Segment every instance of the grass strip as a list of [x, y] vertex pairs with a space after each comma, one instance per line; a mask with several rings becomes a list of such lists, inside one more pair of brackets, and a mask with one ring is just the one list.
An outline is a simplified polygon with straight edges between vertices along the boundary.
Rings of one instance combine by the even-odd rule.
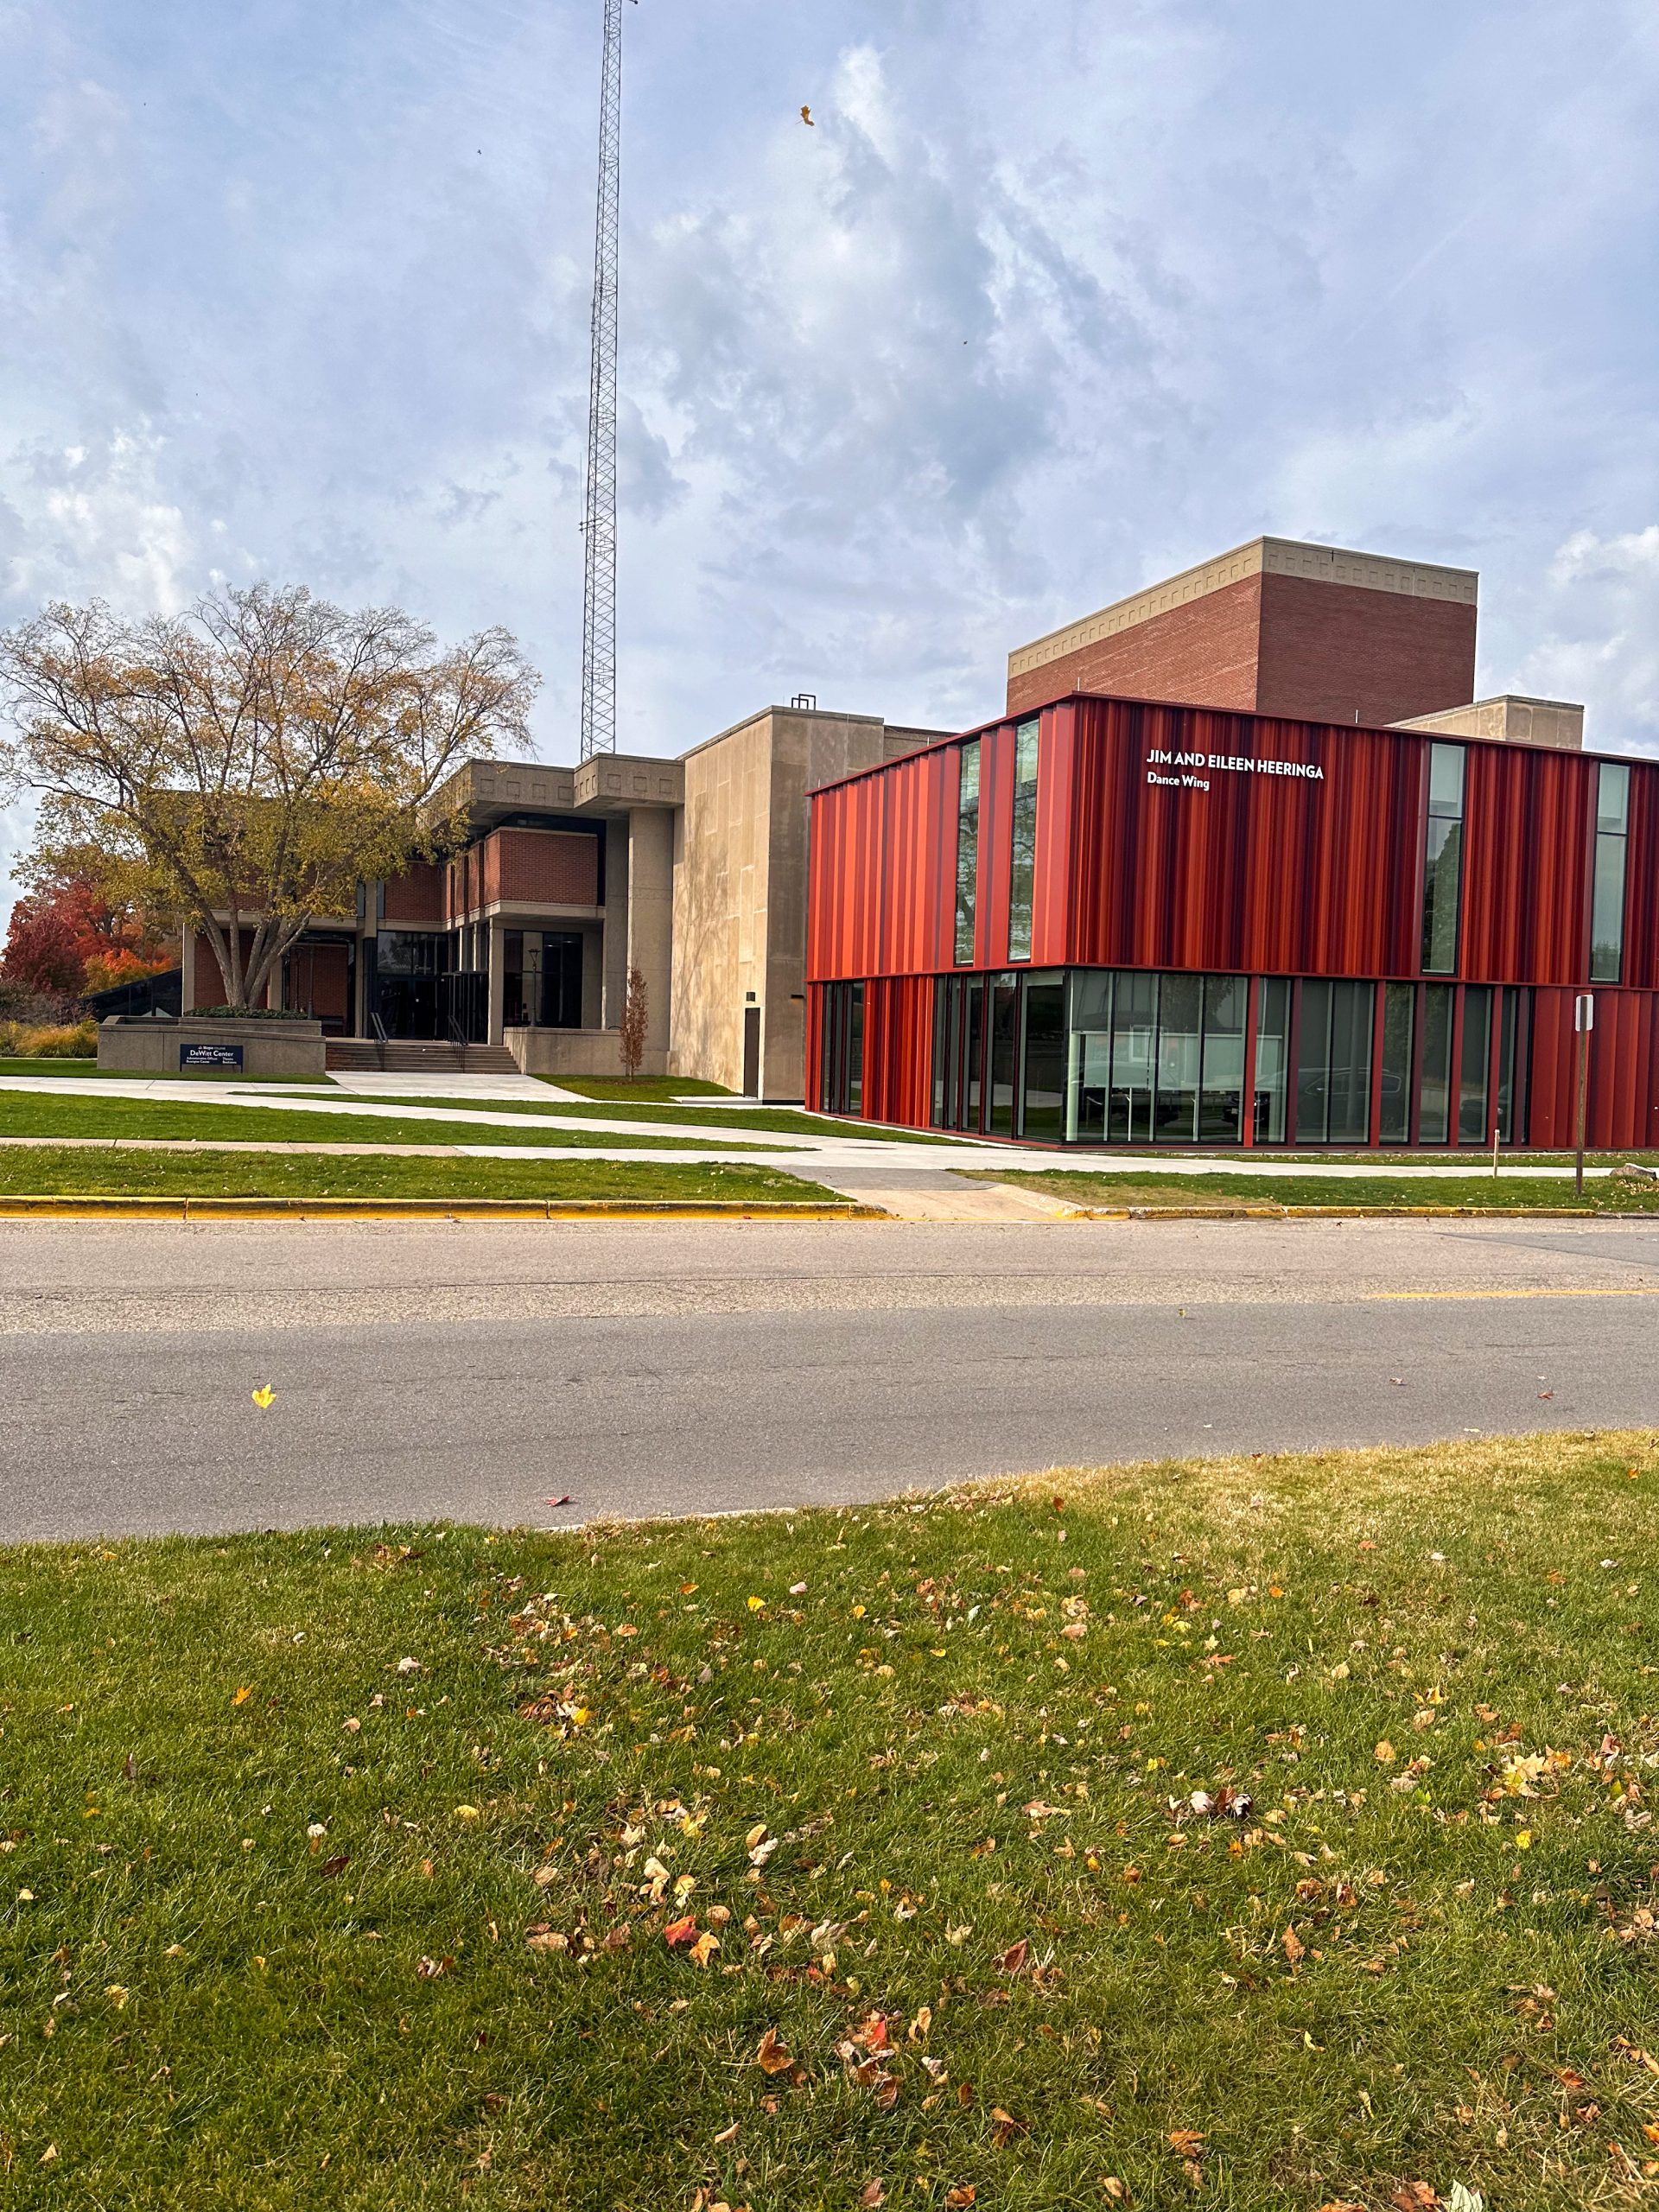
[[[804, 2207], [1224, 2203], [1233, 2212], [1443, 2202], [1458, 2182], [1509, 2212], [1644, 2202], [1659, 2018], [1649, 1767], [1659, 1753], [1649, 1652], [1659, 1438], [1650, 1432], [1057, 1474], [923, 1503], [547, 1535], [423, 1528], [0, 1552], [0, 1604], [7, 1620], [0, 2139], [10, 2206], [416, 2208]], [[226, 1424], [289, 1418], [226, 1386]]]
[[623, 1102], [630, 1101], [662, 1102], [689, 1096], [731, 1097], [736, 1096], [717, 1084], [705, 1080], [683, 1077], [645, 1078], [639, 1079], [542, 1077], [539, 1080], [589, 1099]]
[[[744, 1108], [705, 1110], [596, 1099], [580, 1106], [516, 1099], [478, 1099], [479, 1109], [509, 1116], [601, 1116], [605, 1119], [667, 1123], [715, 1134], [736, 1128], [857, 1142], [901, 1142], [939, 1146], [950, 1142], [935, 1133], [811, 1115], [791, 1109]], [[440, 1103], [436, 1099], [410, 1096], [383, 1097], [377, 1093], [374, 1103], [395, 1105]]]
[[197, 1103], [194, 1101], [94, 1098], [0, 1091], [0, 1135], [226, 1139], [241, 1141], [447, 1146], [467, 1144], [582, 1148], [597, 1144], [629, 1149], [704, 1148], [697, 1137], [608, 1135], [597, 1138], [578, 1131], [397, 1118], [249, 1105]]
[[200, 1154], [0, 1147], [0, 1196], [104, 1196], [411, 1198], [730, 1199], [833, 1200], [839, 1196], [810, 1181], [767, 1167], [581, 1160], [553, 1162], [388, 1157], [204, 1153]]
[[1601, 1175], [1587, 1179], [1580, 1199], [1571, 1178], [1530, 1177], [1506, 1172], [1499, 1177], [1378, 1177], [1151, 1173], [1142, 1170], [1121, 1173], [1064, 1171], [978, 1174], [975, 1178], [1040, 1191], [1081, 1206], [1103, 1209], [1178, 1207], [1185, 1211], [1226, 1212], [1248, 1205], [1340, 1207], [1355, 1211], [1425, 1207], [1453, 1207], [1484, 1212], [1582, 1210], [1610, 1214], [1659, 1213], [1659, 1184], [1628, 1182]]

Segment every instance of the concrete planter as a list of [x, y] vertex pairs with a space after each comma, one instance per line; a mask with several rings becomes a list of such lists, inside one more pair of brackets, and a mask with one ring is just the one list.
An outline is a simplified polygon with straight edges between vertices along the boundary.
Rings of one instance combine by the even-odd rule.
[[99, 1026], [98, 1048], [99, 1068], [169, 1077], [198, 1066], [254, 1076], [321, 1077], [326, 1071], [325, 1046], [321, 1022], [308, 1020], [277, 1020], [216, 1019], [187, 1014], [177, 1020], [111, 1017]]
[[[509, 1027], [504, 1033], [505, 1046], [524, 1074], [533, 1076], [605, 1078], [622, 1077], [620, 1030], [565, 1029], [535, 1027]], [[645, 1052], [639, 1071], [642, 1077], [663, 1077], [668, 1073], [666, 1051], [660, 1048]]]

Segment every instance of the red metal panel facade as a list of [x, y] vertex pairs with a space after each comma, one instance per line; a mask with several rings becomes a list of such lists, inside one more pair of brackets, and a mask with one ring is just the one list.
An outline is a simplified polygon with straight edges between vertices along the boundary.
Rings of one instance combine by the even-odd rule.
[[1596, 763], [1580, 755], [1515, 746], [1469, 744], [1465, 757], [1465, 861], [1463, 916], [1463, 972], [1469, 980], [1582, 985], [1588, 975], [1589, 854], [1595, 803]]
[[[1041, 711], [1032, 936], [1031, 969], [1094, 969], [1407, 982], [1422, 976], [1425, 836], [1432, 747], [1455, 742], [1465, 755], [1458, 984], [1523, 987], [1530, 1143], [1548, 1147], [1572, 1141], [1575, 1100], [1573, 999], [1586, 988], [1599, 758], [1567, 752], [1133, 701], [1074, 696]], [[820, 985], [864, 982], [865, 1115], [925, 1125], [930, 1109], [933, 976], [953, 972], [959, 740], [865, 772], [814, 795], [809, 890], [809, 1096], [817, 1096]], [[1591, 1053], [1590, 1142], [1615, 1148], [1659, 1146], [1659, 765], [1630, 762], [1622, 988], [1598, 987]], [[976, 915], [972, 970], [1007, 968], [1015, 721], [981, 730]], [[1382, 993], [1377, 994], [1376, 1052], [1382, 1046]]]

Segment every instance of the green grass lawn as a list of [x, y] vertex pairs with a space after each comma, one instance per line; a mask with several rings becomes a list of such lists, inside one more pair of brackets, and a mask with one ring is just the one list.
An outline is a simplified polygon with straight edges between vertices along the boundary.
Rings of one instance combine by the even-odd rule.
[[[939, 1134], [810, 1115], [797, 1109], [761, 1107], [713, 1109], [595, 1099], [578, 1107], [551, 1101], [545, 1104], [524, 1099], [478, 1100], [479, 1109], [511, 1116], [593, 1116], [599, 1115], [608, 1120], [670, 1123], [707, 1133], [739, 1129], [868, 1142], [899, 1141], [938, 1146], [947, 1141]], [[440, 1103], [429, 1097], [383, 1097], [376, 1094], [375, 1103], [431, 1104]]]
[[635, 1079], [546, 1077], [537, 1079], [589, 1099], [612, 1101], [665, 1101], [689, 1096], [734, 1096], [718, 1084], [695, 1078], [674, 1077]]
[[[1497, 2212], [1638, 2205], [1659, 2172], [1659, 1989], [1650, 1764], [1659, 1754], [1652, 1638], [1659, 1435], [1646, 1433], [1061, 1474], [924, 1503], [546, 1535], [415, 1529], [0, 1552], [5, 1858], [0, 1878], [0, 2163], [8, 2207], [218, 2208], [732, 2208], [1218, 2206], [1249, 2212], [1440, 2203], [1461, 2183]], [[225, 1423], [283, 1420], [228, 1376]]]
[[506, 1161], [435, 1158], [112, 1151], [50, 1147], [0, 1147], [0, 1196], [315, 1197], [407, 1198], [521, 1198], [774, 1201], [836, 1201], [839, 1195], [795, 1176], [761, 1166], [677, 1164], [572, 1159], [569, 1162]]
[[1486, 1211], [1586, 1208], [1605, 1213], [1659, 1212], [1659, 1185], [1614, 1182], [1604, 1174], [1587, 1178], [1581, 1200], [1571, 1179], [1530, 1177], [1507, 1170], [1496, 1180], [1490, 1176], [1376, 1177], [1162, 1173], [1138, 1168], [1116, 1174], [1103, 1171], [977, 1173], [976, 1178], [1039, 1190], [1086, 1207], [1175, 1207], [1218, 1211], [1264, 1202], [1283, 1206], [1339, 1206], [1357, 1211], [1414, 1206], [1469, 1207]]
[[618, 1135], [599, 1138], [545, 1128], [524, 1128], [421, 1119], [417, 1120], [181, 1101], [69, 1096], [0, 1090], [0, 1135], [226, 1140], [241, 1141], [444, 1146], [471, 1144], [581, 1147], [596, 1143], [628, 1149], [711, 1148], [696, 1135], [678, 1138]]

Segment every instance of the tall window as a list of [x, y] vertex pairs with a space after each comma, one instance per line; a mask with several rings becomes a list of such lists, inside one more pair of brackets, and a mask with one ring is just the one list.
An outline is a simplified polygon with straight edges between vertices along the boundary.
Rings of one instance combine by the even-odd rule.
[[979, 834], [980, 742], [975, 739], [958, 747], [960, 780], [955, 927], [955, 962], [958, 966], [972, 964], [975, 950]]
[[1621, 981], [1628, 823], [1629, 768], [1625, 764], [1604, 762], [1599, 766], [1594, 856], [1590, 980], [1614, 983]]
[[1374, 990], [1372, 983], [1309, 979], [1301, 984], [1297, 1076], [1297, 1141], [1363, 1145], [1369, 1138]]
[[1464, 811], [1465, 747], [1436, 742], [1430, 747], [1429, 786], [1425, 855], [1422, 969], [1428, 975], [1452, 975], [1457, 969]]
[[1020, 725], [1015, 732], [1015, 769], [1012, 821], [1012, 854], [1010, 886], [1009, 958], [1019, 962], [1031, 958], [1037, 809], [1039, 721], [1033, 719]]

